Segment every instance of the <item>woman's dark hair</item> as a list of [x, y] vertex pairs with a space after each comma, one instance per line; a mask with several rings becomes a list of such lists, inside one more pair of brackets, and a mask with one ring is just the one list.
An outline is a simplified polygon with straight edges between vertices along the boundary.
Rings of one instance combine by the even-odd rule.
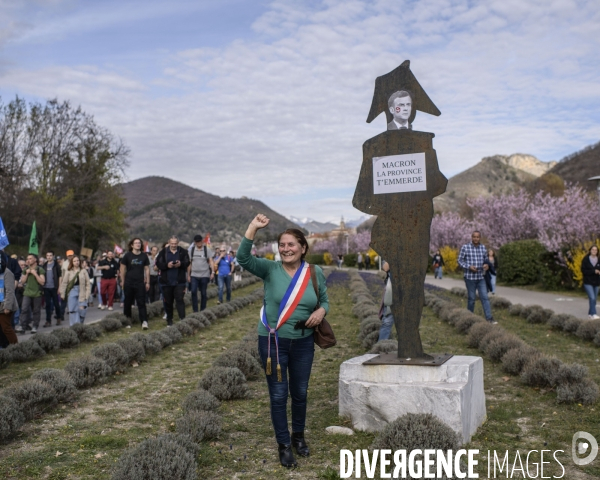
[[302, 253], [301, 258], [303, 260], [308, 252], [309, 246], [305, 236], [303, 232], [297, 229], [291, 228], [292, 229], [287, 229], [279, 234], [277, 240], [279, 245], [282, 235], [288, 234], [294, 236], [301, 246], [303, 248], [306, 250]]
[[138, 237], [134, 237], [128, 244], [128, 249], [131, 253], [133, 250], [133, 243], [137, 240], [139, 240], [141, 245], [141, 250], [143, 247], [143, 243], [142, 239]]

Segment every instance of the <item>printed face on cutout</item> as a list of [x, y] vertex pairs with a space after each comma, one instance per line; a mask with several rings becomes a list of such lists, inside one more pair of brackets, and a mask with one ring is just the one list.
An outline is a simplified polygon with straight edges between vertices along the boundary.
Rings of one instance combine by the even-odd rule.
[[405, 96], [398, 98], [394, 99], [393, 103], [393, 107], [390, 107], [390, 111], [394, 117], [395, 121], [401, 124], [405, 124], [407, 123], [412, 111], [412, 101], [410, 96]]

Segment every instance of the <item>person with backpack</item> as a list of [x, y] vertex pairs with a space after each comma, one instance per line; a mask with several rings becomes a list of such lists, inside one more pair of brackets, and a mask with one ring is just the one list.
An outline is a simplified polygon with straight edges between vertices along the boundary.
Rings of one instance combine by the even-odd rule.
[[193, 242], [188, 250], [191, 263], [188, 268], [188, 283], [190, 283], [190, 288], [192, 299], [192, 304], [193, 312], [198, 312], [198, 290], [200, 290], [200, 311], [206, 310], [207, 300], [207, 287], [209, 283], [214, 277], [215, 266], [213, 260], [214, 252], [203, 241], [202, 235], [196, 235]]
[[231, 299], [231, 283], [234, 266], [233, 257], [227, 253], [227, 248], [223, 247], [219, 250], [219, 255], [214, 262], [218, 272], [218, 302], [223, 304], [223, 292], [226, 287], [227, 294], [226, 298], [228, 303]]
[[435, 253], [433, 257], [432, 266], [434, 270], [434, 277], [435, 279], [439, 278], [441, 280], [443, 276], [443, 268], [445, 265], [444, 260], [441, 254], [439, 248]]
[[[46, 270], [38, 265], [38, 256], [34, 254], [28, 254], [26, 262], [26, 267], [20, 279], [19, 286], [24, 286], [24, 290], [20, 320], [20, 325], [16, 326], [15, 331], [18, 333], [23, 333], [27, 331], [31, 331], [31, 333], [36, 333], [40, 322], [42, 301], [43, 289], [45, 282]], [[30, 311], [32, 315], [30, 320], [29, 315]], [[33, 327], [29, 324], [33, 322]]]

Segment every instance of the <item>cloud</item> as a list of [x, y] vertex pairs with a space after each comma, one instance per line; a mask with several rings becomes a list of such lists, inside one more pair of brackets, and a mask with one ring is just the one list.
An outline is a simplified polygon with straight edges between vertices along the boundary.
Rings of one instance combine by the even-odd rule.
[[272, 207], [283, 213], [325, 219], [359, 215], [350, 204], [362, 158], [362, 143], [386, 128], [383, 114], [370, 125], [365, 123], [376, 78], [410, 58], [412, 71], [442, 112], [441, 118], [419, 113], [413, 128], [437, 133], [434, 142], [442, 171], [450, 177], [491, 154], [520, 152], [533, 154], [544, 160], [553, 160], [598, 140], [600, 96], [597, 58], [600, 15], [592, 2], [559, 0], [522, 2], [495, 0], [473, 6], [462, 0], [298, 1], [277, 0], [252, 25], [254, 36], [216, 47], [190, 45], [189, 49], [157, 54], [154, 66], [162, 70], [150, 79], [127, 69], [73, 62], [36, 69], [14, 66], [0, 77], [2, 89], [36, 97], [71, 99], [126, 141], [133, 150], [131, 178], [152, 174], [165, 175], [219, 195], [268, 198]]

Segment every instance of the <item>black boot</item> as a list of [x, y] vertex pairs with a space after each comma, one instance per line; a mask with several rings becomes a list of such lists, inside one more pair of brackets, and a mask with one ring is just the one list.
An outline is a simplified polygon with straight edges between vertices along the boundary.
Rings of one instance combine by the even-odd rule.
[[308, 446], [305, 441], [304, 436], [304, 432], [295, 432], [297, 433], [292, 433], [291, 438], [292, 445], [295, 449], [298, 455], [304, 457], [308, 457], [310, 453]]
[[289, 468], [297, 466], [297, 463], [294, 457], [292, 450], [291, 445], [287, 444], [278, 444], [278, 449], [280, 462], [282, 466]]

